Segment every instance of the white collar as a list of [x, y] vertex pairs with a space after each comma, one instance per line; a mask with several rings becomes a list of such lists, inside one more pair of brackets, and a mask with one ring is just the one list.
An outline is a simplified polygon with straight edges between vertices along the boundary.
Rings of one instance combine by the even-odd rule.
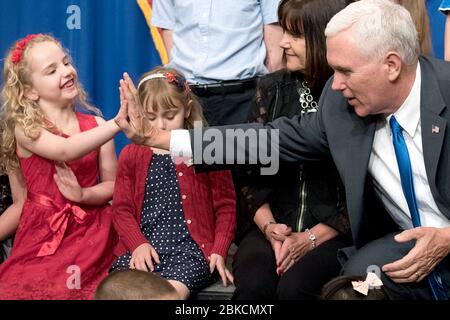
[[[398, 110], [394, 114], [397, 121], [403, 129], [403, 130], [407, 132], [410, 137], [413, 137], [416, 131], [419, 124], [420, 118], [420, 111], [421, 79], [421, 72], [420, 63], [418, 63], [416, 70], [416, 75], [414, 83], [412, 88], [407, 98]], [[386, 118], [389, 123], [389, 120], [392, 115], [390, 115]]]

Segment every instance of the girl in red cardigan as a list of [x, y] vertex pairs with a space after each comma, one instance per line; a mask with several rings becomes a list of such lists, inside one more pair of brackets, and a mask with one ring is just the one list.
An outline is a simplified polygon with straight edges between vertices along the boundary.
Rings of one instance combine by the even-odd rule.
[[[117, 270], [130, 268], [158, 273], [169, 281], [176, 289], [181, 299], [187, 299], [190, 293], [198, 291], [210, 283], [212, 279], [211, 272], [217, 270], [225, 287], [228, 279], [231, 283], [234, 279], [225, 266], [228, 249], [233, 239], [236, 226], [235, 217], [235, 195], [230, 171], [222, 171], [207, 173], [196, 173], [193, 166], [183, 163], [175, 164], [169, 154], [165, 151], [144, 146], [128, 145], [122, 152], [120, 156], [113, 199], [113, 223], [120, 237], [120, 242], [115, 253], [119, 256], [111, 268]], [[143, 109], [144, 116], [149, 118], [153, 126], [166, 130], [193, 128], [193, 120], [203, 120], [200, 104], [191, 92], [183, 76], [175, 70], [164, 68], [158, 68], [142, 76], [135, 96]], [[121, 103], [126, 104], [125, 100], [121, 98]]]

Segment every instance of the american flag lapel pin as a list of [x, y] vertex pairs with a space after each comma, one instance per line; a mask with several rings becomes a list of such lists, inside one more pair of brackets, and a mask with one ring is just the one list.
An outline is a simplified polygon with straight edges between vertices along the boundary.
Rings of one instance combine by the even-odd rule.
[[432, 125], [432, 133], [437, 134], [440, 132], [440, 128], [438, 126], [434, 125]]

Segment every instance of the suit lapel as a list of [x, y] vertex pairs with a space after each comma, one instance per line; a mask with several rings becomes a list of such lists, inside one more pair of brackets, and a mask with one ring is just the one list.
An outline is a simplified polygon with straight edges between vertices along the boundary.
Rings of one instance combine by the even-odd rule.
[[447, 108], [439, 90], [439, 84], [435, 76], [428, 63], [421, 59], [422, 80], [421, 87], [421, 116], [422, 142], [424, 159], [427, 175], [431, 189], [434, 195], [437, 195], [436, 180], [437, 170], [442, 150], [447, 123], [446, 119], [439, 115]]
[[429, 184], [435, 186], [436, 184], [436, 178], [437, 170], [444, 140], [445, 132], [447, 124], [447, 120], [436, 114], [430, 113], [425, 111], [426, 108], [422, 108], [421, 113], [422, 137], [423, 150], [425, 166], [427, 173]]

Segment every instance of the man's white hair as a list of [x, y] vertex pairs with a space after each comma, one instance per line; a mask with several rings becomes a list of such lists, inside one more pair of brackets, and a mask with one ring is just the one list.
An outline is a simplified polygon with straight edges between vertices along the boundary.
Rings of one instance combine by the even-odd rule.
[[354, 26], [355, 30], [355, 39], [358, 47], [361, 51], [361, 53], [377, 61], [381, 60], [388, 51], [396, 51], [400, 56], [406, 65], [413, 65], [417, 60], [420, 54], [420, 47], [418, 35], [410, 14], [405, 8], [388, 0], [360, 0], [349, 5], [344, 9], [336, 14], [329, 22], [325, 30], [326, 37], [332, 37], [345, 30]]

